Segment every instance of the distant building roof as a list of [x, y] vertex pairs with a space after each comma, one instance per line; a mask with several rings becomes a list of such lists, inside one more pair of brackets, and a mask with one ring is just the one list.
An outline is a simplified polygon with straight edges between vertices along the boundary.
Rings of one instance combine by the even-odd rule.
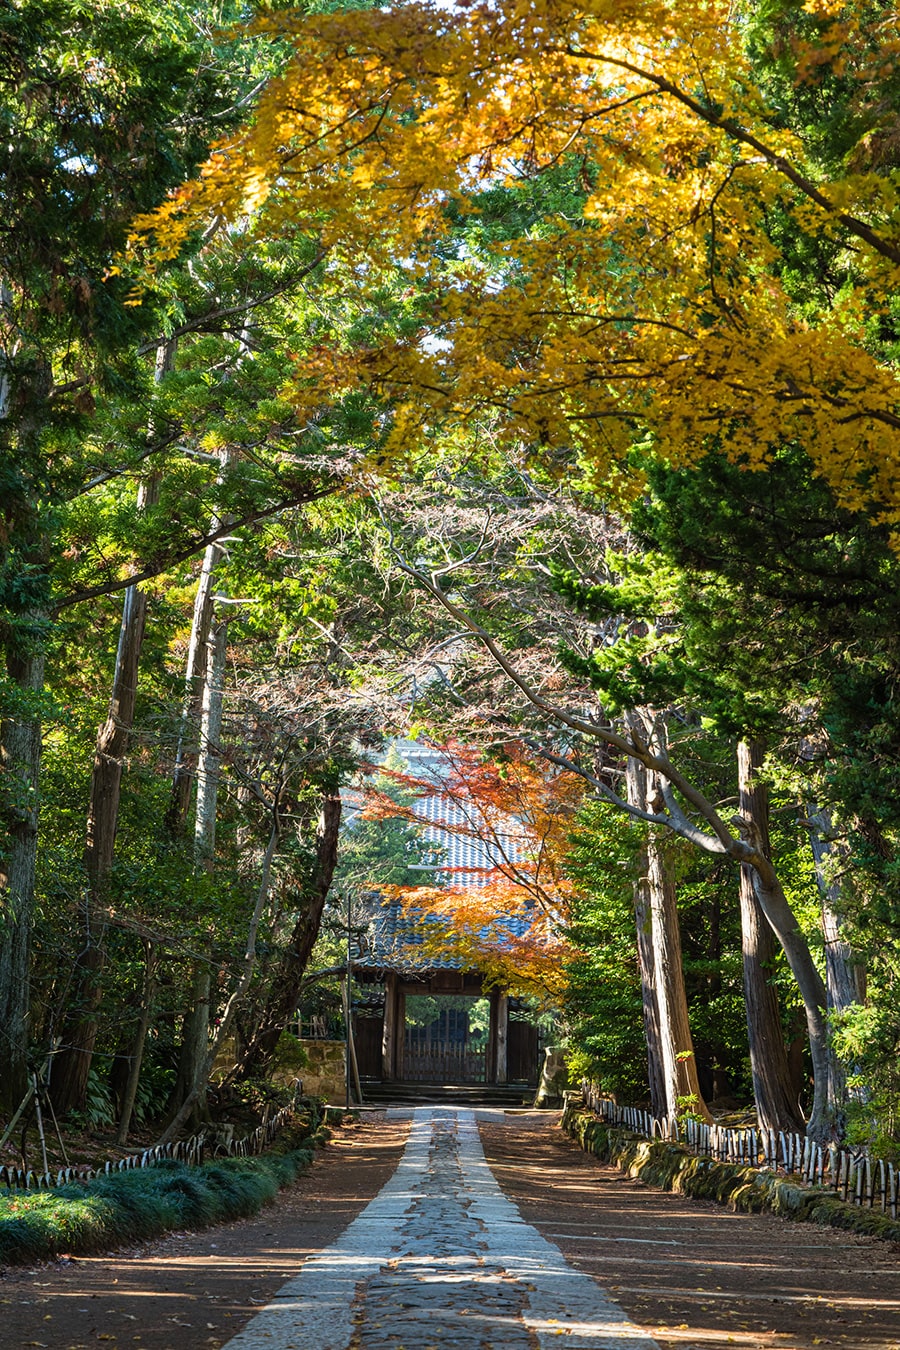
[[488, 883], [499, 866], [521, 862], [524, 851], [524, 835], [518, 823], [512, 816], [490, 826], [477, 808], [468, 809], [464, 803], [440, 790], [447, 777], [446, 761], [440, 749], [414, 741], [395, 741], [393, 747], [415, 777], [435, 783], [435, 794], [419, 796], [412, 804], [413, 814], [424, 823], [423, 838], [442, 852], [440, 863], [414, 865], [422, 870], [435, 872], [455, 886], [482, 886]]
[[367, 933], [352, 956], [352, 965], [360, 969], [372, 971], [390, 969], [400, 973], [423, 974], [432, 970], [462, 970], [462, 961], [455, 956], [437, 957], [422, 951], [425, 940], [423, 929], [427, 924], [441, 922], [436, 917], [408, 913], [397, 900], [382, 904], [373, 916]]
[[[441, 916], [405, 910], [399, 901], [390, 901], [382, 904], [374, 915], [365, 936], [351, 955], [353, 968], [365, 971], [393, 970], [401, 974], [421, 976], [433, 971], [467, 969], [460, 958], [450, 955], [438, 955], [425, 951], [426, 929], [430, 926], [445, 926], [446, 922]], [[512, 936], [522, 937], [529, 929], [529, 920], [521, 916], [506, 916], [497, 922]]]
[[[489, 830], [476, 807], [469, 811], [464, 803], [440, 790], [447, 777], [447, 762], [440, 749], [419, 742], [409, 740], [392, 742], [412, 777], [434, 783], [435, 793], [416, 797], [410, 809], [423, 824], [422, 837], [441, 851], [440, 863], [412, 865], [417, 870], [431, 874], [434, 883], [457, 887], [481, 887], [495, 878], [498, 867], [521, 861], [524, 853], [524, 834], [514, 817], [505, 818]], [[390, 970], [420, 978], [436, 970], [464, 970], [461, 959], [452, 955], [438, 956], [424, 950], [428, 926], [447, 927], [447, 922], [443, 917], [405, 909], [398, 901], [381, 903], [374, 913], [367, 932], [351, 961], [356, 970], [375, 972]], [[497, 921], [513, 936], [522, 936], [530, 927], [528, 919], [507, 916]], [[482, 829], [487, 837], [478, 837]]]

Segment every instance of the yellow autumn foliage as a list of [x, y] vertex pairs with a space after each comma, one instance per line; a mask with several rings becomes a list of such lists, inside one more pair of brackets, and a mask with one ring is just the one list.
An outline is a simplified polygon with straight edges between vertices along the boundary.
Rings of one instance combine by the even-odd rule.
[[[431, 4], [308, 17], [284, 10], [258, 18], [252, 28], [291, 44], [295, 58], [262, 94], [252, 122], [214, 148], [199, 177], [135, 226], [134, 250], [166, 259], [211, 218], [253, 219], [259, 232], [305, 229], [335, 256], [353, 260], [358, 285], [394, 266], [434, 298], [421, 331], [385, 348], [299, 362], [295, 399], [301, 413], [359, 383], [399, 410], [387, 447], [400, 453], [478, 415], [495, 417], [498, 440], [561, 452], [610, 497], [627, 498], [642, 487], [629, 455], [637, 437], [674, 465], [689, 465], [714, 450], [751, 469], [762, 467], [785, 439], [803, 445], [840, 502], [900, 531], [900, 392], [896, 370], [871, 350], [871, 326], [900, 284], [900, 180], [871, 154], [830, 180], [809, 164], [802, 140], [777, 122], [747, 59], [738, 6], [721, 0], [522, 0], [447, 9]], [[451, 270], [437, 244], [448, 232], [448, 208], [468, 212], [486, 185], [527, 181], [565, 160], [584, 165], [585, 205], [574, 217], [549, 218], [531, 237], [494, 241], [482, 256], [458, 258]], [[801, 82], [822, 62], [857, 79], [894, 69], [899, 48], [895, 28], [864, 34], [854, 5], [810, 0], [805, 10], [819, 22], [819, 41], [793, 55]], [[810, 318], [778, 281], [778, 248], [768, 222], [775, 209], [847, 260], [853, 284]]]

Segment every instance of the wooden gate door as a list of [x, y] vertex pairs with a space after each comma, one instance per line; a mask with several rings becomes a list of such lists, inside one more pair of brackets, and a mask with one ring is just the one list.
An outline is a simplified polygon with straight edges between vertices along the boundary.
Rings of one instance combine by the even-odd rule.
[[[446, 999], [447, 1005], [436, 1016], [426, 1021], [407, 1021], [404, 1031], [403, 1062], [402, 1078], [407, 1081], [453, 1084], [486, 1082], [486, 1044], [482, 1038], [469, 1032], [467, 1004], [473, 1001], [462, 998]], [[408, 1013], [413, 999], [407, 1002]]]
[[381, 1017], [370, 1017], [356, 1016], [354, 1020], [355, 1046], [360, 1077], [380, 1079], [382, 1074], [382, 1051], [383, 1021]]
[[508, 1027], [508, 1078], [510, 1082], [538, 1083], [538, 1027], [526, 1022], [517, 1020], [511, 1020]]

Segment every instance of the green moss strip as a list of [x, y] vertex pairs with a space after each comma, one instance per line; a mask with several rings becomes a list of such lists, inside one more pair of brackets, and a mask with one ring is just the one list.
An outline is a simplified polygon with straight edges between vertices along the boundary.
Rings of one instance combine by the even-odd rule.
[[78, 1254], [101, 1251], [177, 1229], [196, 1229], [254, 1214], [310, 1166], [315, 1144], [327, 1137], [327, 1131], [283, 1130], [276, 1147], [257, 1157], [216, 1159], [196, 1168], [174, 1160], [165, 1160], [145, 1169], [100, 1176], [87, 1183], [73, 1183], [48, 1191], [0, 1195], [0, 1263], [17, 1264], [51, 1258], [64, 1252]]
[[796, 1220], [863, 1233], [900, 1243], [900, 1222], [878, 1212], [845, 1203], [825, 1188], [802, 1186], [774, 1173], [697, 1156], [678, 1144], [647, 1140], [619, 1128], [608, 1126], [583, 1108], [569, 1104], [563, 1114], [562, 1127], [586, 1151], [648, 1185], [692, 1197], [716, 1201], [736, 1211], [773, 1213]]

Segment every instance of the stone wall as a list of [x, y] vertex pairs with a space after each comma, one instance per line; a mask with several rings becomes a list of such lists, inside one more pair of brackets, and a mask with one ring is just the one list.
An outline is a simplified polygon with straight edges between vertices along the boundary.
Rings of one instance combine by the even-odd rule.
[[[313, 1097], [322, 1097], [328, 1104], [343, 1105], [346, 1099], [346, 1048], [344, 1040], [299, 1039], [285, 1032], [283, 1037], [289, 1041], [290, 1053], [276, 1053], [275, 1064], [271, 1077], [273, 1082], [290, 1086], [298, 1079], [302, 1081], [304, 1094]], [[236, 1048], [233, 1036], [223, 1046], [213, 1068], [212, 1078], [223, 1076], [235, 1061]]]
[[278, 1072], [273, 1077], [273, 1081], [291, 1082], [298, 1077], [302, 1080], [304, 1095], [324, 1098], [328, 1104], [343, 1105], [346, 1098], [346, 1046], [344, 1041], [301, 1039], [296, 1043], [305, 1053], [307, 1063], [302, 1069]]

